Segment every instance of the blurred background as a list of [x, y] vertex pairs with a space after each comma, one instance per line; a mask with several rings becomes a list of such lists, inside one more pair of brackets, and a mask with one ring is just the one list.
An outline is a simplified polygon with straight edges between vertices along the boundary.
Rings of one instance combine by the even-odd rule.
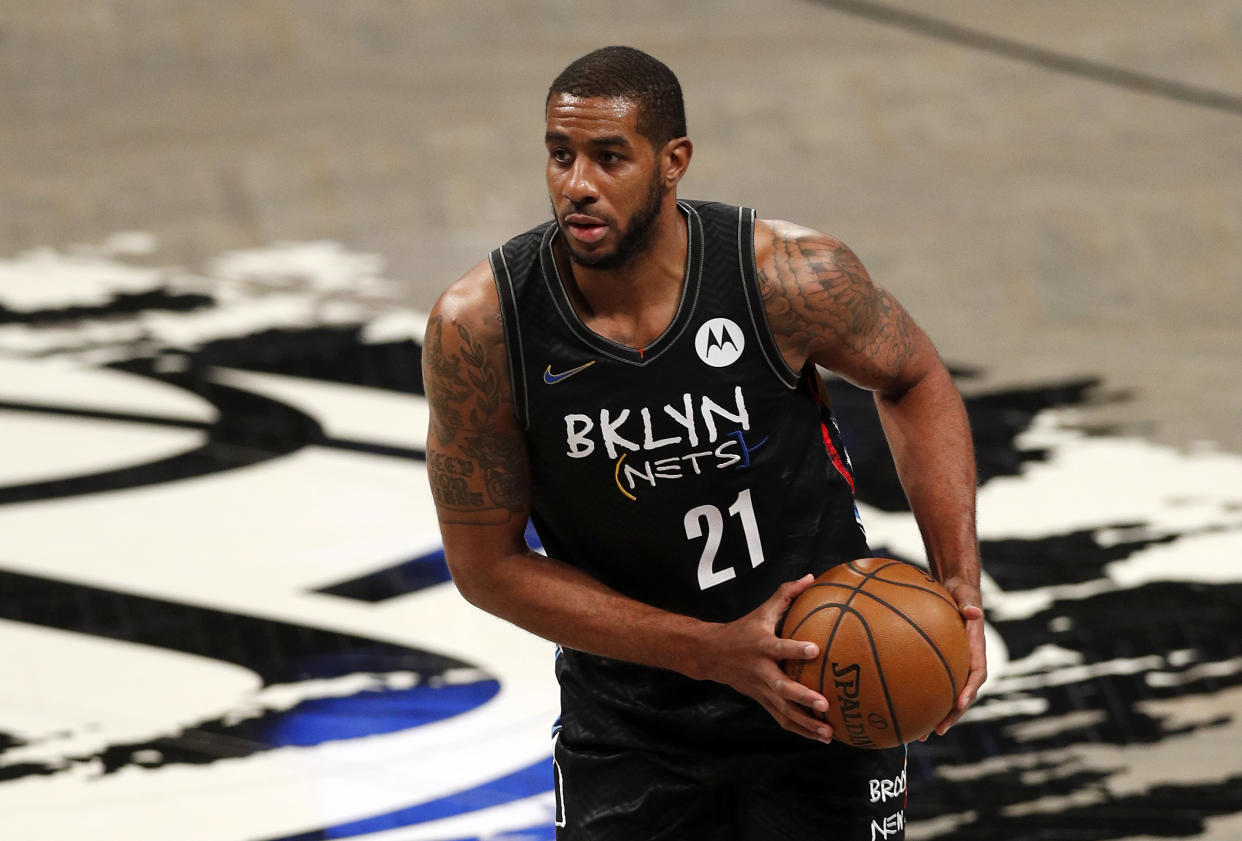
[[[994, 660], [988, 695], [951, 736], [911, 748], [909, 839], [1234, 839], [1242, 836], [1242, 330], [1242, 1], [1174, 0], [633, 2], [370, 0], [221, 2], [6, 0], [0, 8], [0, 535], [0, 832], [10, 838], [243, 839], [552, 838], [547, 733], [556, 708], [549, 647], [465, 606], [447, 581], [421, 461], [426, 419], [418, 368], [423, 316], [441, 290], [503, 241], [547, 218], [541, 135], [546, 85], [571, 59], [606, 43], [635, 45], [664, 60], [682, 79], [695, 155], [681, 195], [742, 204], [839, 236], [930, 332], [967, 396], [980, 452], [980, 504]], [[873, 550], [918, 562], [923, 555], [864, 395], [833, 383]]]

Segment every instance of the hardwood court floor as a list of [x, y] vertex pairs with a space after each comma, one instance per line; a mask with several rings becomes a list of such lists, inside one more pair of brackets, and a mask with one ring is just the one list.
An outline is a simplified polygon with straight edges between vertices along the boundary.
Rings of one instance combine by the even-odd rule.
[[[231, 839], [551, 837], [547, 731], [556, 709], [549, 647], [467, 607], [447, 582], [421, 463], [426, 412], [416, 371], [422, 316], [440, 289], [505, 238], [543, 219], [541, 105], [548, 80], [570, 59], [603, 43], [634, 43], [665, 59], [684, 81], [695, 157], [683, 194], [741, 203], [839, 235], [922, 322], [959, 375], [978, 435], [993, 669], [987, 696], [952, 736], [911, 750], [910, 839], [1230, 839], [1242, 836], [1242, 655], [1237, 614], [1242, 523], [1242, 295], [1242, 4], [1153, 2], [725, 2], [706, 4], [503, 3], [270, 0], [231, 5], [13, 0], [0, 9], [0, 465], [0, 651], [12, 677], [0, 689], [0, 833], [17, 838]], [[836, 406], [859, 473], [861, 509], [874, 550], [917, 561], [923, 554], [863, 395], [836, 383]]]

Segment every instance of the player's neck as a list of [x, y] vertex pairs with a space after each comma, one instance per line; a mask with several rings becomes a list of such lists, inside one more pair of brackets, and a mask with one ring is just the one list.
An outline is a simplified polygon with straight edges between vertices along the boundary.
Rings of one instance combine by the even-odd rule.
[[673, 319], [684, 285], [688, 243], [687, 221], [672, 198], [657, 216], [648, 245], [617, 268], [597, 269], [563, 260], [562, 272], [569, 296], [582, 320], [591, 328], [616, 341], [637, 346], [658, 336]]

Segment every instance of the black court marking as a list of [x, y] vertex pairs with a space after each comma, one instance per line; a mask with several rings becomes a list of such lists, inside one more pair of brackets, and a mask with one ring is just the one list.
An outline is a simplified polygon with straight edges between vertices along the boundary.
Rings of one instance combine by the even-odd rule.
[[439, 674], [449, 669], [466, 668], [470, 665], [458, 659], [402, 645], [333, 630], [167, 600], [15, 571], [0, 566], [0, 619], [162, 648], [235, 664], [258, 674], [266, 686], [368, 671], [409, 671], [421, 674]]
[[392, 566], [314, 590], [314, 592], [371, 603], [378, 603], [449, 581], [451, 578], [442, 548]]
[[325, 437], [322, 441], [316, 442], [317, 446], [379, 456], [419, 461], [426, 461], [426, 451], [422, 449], [347, 439]]
[[[245, 336], [212, 340], [184, 355], [191, 369], [201, 371], [214, 367], [257, 371], [380, 389], [399, 393], [420, 395], [424, 393], [421, 375], [421, 345], [410, 339], [376, 343], [365, 341], [361, 324], [335, 327], [323, 326], [308, 328], [274, 328]], [[146, 358], [116, 366], [139, 373], [158, 373], [154, 358]]]
[[67, 307], [30, 310], [12, 310], [0, 302], [0, 324], [58, 325], [91, 319], [111, 318], [153, 311], [185, 312], [211, 308], [217, 304], [214, 298], [203, 294], [170, 292], [167, 288], [160, 288], [138, 293], [119, 293], [105, 303], [94, 305], [75, 305]]
[[[474, 668], [466, 662], [426, 650], [324, 628], [145, 596], [0, 568], [0, 619], [143, 645], [234, 664], [257, 674], [264, 687], [357, 674], [414, 673], [426, 685], [454, 670]], [[247, 756], [273, 749], [265, 730], [276, 716], [266, 715], [234, 722], [226, 718], [197, 722], [147, 743], [110, 744], [94, 755], [73, 757], [74, 762], [97, 760], [106, 775], [136, 765], [135, 752], [154, 748], [164, 757], [154, 765], [207, 764], [223, 759]], [[35, 775], [59, 774], [68, 766], [52, 763], [26, 763], [0, 769], [0, 781]], [[477, 683], [494, 679], [480, 673]]]
[[[964, 396], [974, 442], [979, 485], [983, 486], [999, 477], [1020, 477], [1030, 464], [1045, 462], [1049, 453], [1042, 449], [1022, 445], [1020, 439], [1041, 412], [1066, 406], [1097, 407], [1124, 402], [1125, 394], [1104, 388], [1100, 380], [1093, 377], [1081, 377], [1029, 387], [1010, 388]], [[856, 494], [858, 501], [887, 512], [906, 512], [910, 510], [888, 447], [871, 393], [838, 379], [830, 379], [826, 384], [842, 439], [847, 442], [851, 460], [855, 466]], [[1111, 434], [1108, 426], [1082, 430], [1090, 435]]]
[[1242, 115], [1242, 96], [1168, 79], [1041, 47], [956, 24], [926, 15], [867, 0], [809, 0], [817, 4], [882, 24], [1039, 67], [1043, 69], [1166, 99], [1236, 115]]
[[151, 377], [192, 392], [209, 401], [220, 414], [215, 422], [58, 405], [0, 401], [0, 410], [204, 431], [208, 439], [203, 445], [156, 461], [86, 474], [0, 487], [0, 505], [61, 498], [144, 487], [249, 466], [290, 454], [308, 445], [413, 461], [425, 461], [425, 450], [371, 442], [327, 437], [315, 419], [292, 406], [257, 393], [192, 377]]
[[[1117, 659], [1164, 657], [1156, 671], [1165, 681], [1149, 682], [1150, 670], [1114, 674], [1105, 669], [1074, 681], [1056, 681], [1014, 694], [1017, 699], [1046, 702], [1045, 713], [993, 708], [989, 716], [960, 722], [947, 737], [910, 745], [910, 786], [923, 792], [905, 808], [909, 823], [935, 819], [948, 824], [935, 832], [941, 841], [1088, 835], [1096, 841], [1116, 841], [1133, 835], [1183, 837], [1209, 831], [1208, 817], [1238, 814], [1242, 775], [1210, 765], [1195, 780], [1150, 781], [1150, 786], [1129, 796], [1107, 795], [1109, 782], [1148, 758], [1145, 750], [1195, 734], [1230, 736], [1237, 716], [1216, 701], [1242, 685], [1242, 673], [1233, 666], [1242, 653], [1238, 606], [1242, 601], [1242, 584], [1195, 581], [1136, 584], [1116, 590], [1059, 594], [1038, 612], [1018, 618], [993, 617], [993, 624], [1015, 660], [1050, 642], [1071, 652], [1088, 668]], [[370, 345], [356, 327], [281, 331], [210, 343], [201, 350], [150, 349], [155, 356], [135, 362], [156, 374], [169, 370], [156, 361], [199, 373], [211, 365], [337, 381], [420, 394], [416, 342]], [[1006, 591], [1037, 589], [1052, 583], [1085, 583], [1107, 578], [1107, 565], [1152, 545], [1174, 543], [1196, 532], [1156, 528], [1142, 515], [1117, 514], [1118, 521], [1087, 530], [983, 541], [983, 555], [990, 575]], [[1057, 451], [1020, 438], [1043, 409], [1115, 402], [1124, 395], [1102, 391], [1096, 379], [1084, 377], [966, 396], [982, 486], [998, 476], [1020, 476], [1028, 465], [1048, 461]], [[834, 379], [828, 386], [858, 473], [858, 500], [884, 511], [908, 511], [869, 393]], [[249, 747], [238, 730], [210, 729], [201, 722], [184, 735], [188, 739], [211, 733], [211, 753]], [[1099, 718], [1019, 738], [1017, 724], [1087, 712]], [[1031, 772], [1039, 772], [1071, 808], [1045, 812], [1029, 809], [1048, 789], [1029, 785]], [[1185, 701], [1210, 711], [1190, 720], [1146, 707], [1149, 701]], [[201, 744], [125, 746], [174, 751], [174, 762], [194, 761], [188, 751], [202, 753]], [[1076, 748], [1102, 744], [1118, 750], [1115, 761], [1082, 759]], [[0, 766], [0, 776], [58, 772], [57, 768]], [[1125, 431], [1122, 424], [1076, 428], [1090, 438]], [[111, 343], [61, 347], [60, 352], [80, 352], [91, 347], [116, 349]], [[21, 737], [0, 733], [0, 752], [15, 746]], [[1176, 663], [1166, 657], [1170, 651], [1185, 652]], [[11, 583], [0, 578], [0, 594]], [[932, 763], [946, 770], [934, 776]]]
[[[185, 377], [167, 377], [164, 381], [201, 396], [217, 409], [220, 418], [212, 425], [188, 424], [182, 421], [148, 418], [146, 422], [204, 428], [208, 440], [201, 446], [169, 457], [144, 464], [82, 475], [17, 485], [0, 488], [0, 505], [128, 489], [199, 476], [255, 464], [292, 453], [311, 443], [318, 443], [324, 439], [322, 428], [314, 418], [288, 405], [255, 393]], [[65, 415], [75, 413], [63, 407], [49, 407], [51, 413]], [[133, 416], [116, 415], [113, 420], [139, 420]], [[87, 410], [84, 415], [98, 417], [105, 413]]]
[[175, 428], [206, 430], [213, 426], [209, 422], [140, 413], [121, 412], [42, 403], [18, 402], [0, 400], [0, 411], [12, 411], [96, 420], [142, 424]]
[[[373, 603], [381, 602], [451, 581], [444, 551], [441, 547], [395, 565], [373, 571], [351, 579], [325, 585], [314, 592]], [[524, 536], [528, 547], [537, 550], [542, 549], [543, 545], [532, 524], [528, 521]]]

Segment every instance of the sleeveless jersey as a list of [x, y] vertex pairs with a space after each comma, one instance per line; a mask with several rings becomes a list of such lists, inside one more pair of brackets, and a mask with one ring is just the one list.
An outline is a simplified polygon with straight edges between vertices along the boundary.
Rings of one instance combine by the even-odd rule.
[[[856, 512], [850, 464], [811, 364], [801, 373], [788, 369], [767, 324], [756, 275], [753, 210], [706, 202], [678, 201], [688, 229], [688, 253], [681, 301], [668, 328], [645, 348], [623, 346], [592, 331], [577, 317], [551, 251], [560, 230], [553, 220], [511, 240], [489, 257], [500, 298], [516, 411], [526, 433], [532, 472], [532, 522], [549, 555], [581, 569], [618, 592], [659, 608], [718, 623], [736, 619], [766, 601], [781, 583], [869, 554]], [[801, 739], [783, 731], [757, 703], [718, 683], [692, 680], [676, 673], [565, 649], [558, 652], [557, 673], [562, 688], [562, 735], [580, 746], [762, 748]]]

